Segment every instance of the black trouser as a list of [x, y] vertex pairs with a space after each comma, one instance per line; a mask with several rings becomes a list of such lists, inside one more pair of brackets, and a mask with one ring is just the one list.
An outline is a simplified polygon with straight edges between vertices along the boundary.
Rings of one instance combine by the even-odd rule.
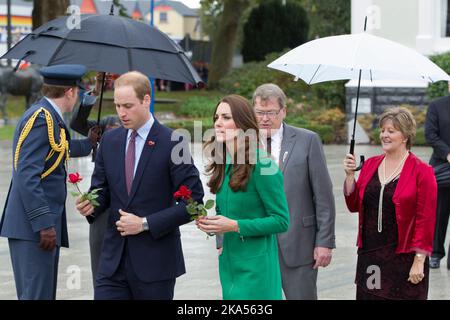
[[[444, 245], [447, 228], [450, 212], [450, 187], [439, 187], [438, 190], [437, 211], [436, 218], [436, 224], [433, 245], [433, 250], [432, 257], [435, 257], [441, 259], [445, 256], [445, 250]], [[448, 258], [449, 262], [450, 262], [449, 256]], [[450, 246], [449, 249], [450, 252]]]
[[119, 267], [113, 275], [109, 277], [100, 273], [102, 272], [97, 273], [96, 284], [94, 291], [94, 299], [97, 300], [173, 300], [175, 283], [177, 279], [169, 279], [150, 283], [141, 281], [135, 273], [133, 269], [129, 253], [127, 240], [126, 242]]

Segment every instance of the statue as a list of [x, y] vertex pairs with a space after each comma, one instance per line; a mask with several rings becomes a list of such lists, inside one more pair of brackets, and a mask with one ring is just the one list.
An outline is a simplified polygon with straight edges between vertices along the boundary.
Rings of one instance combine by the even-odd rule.
[[18, 69], [15, 73], [12, 67], [8, 67], [0, 66], [0, 110], [6, 125], [8, 120], [6, 110], [6, 104], [8, 95], [18, 96], [22, 95], [26, 97], [26, 101], [25, 110], [29, 108], [35, 101], [41, 97], [40, 91], [43, 83], [43, 79], [39, 72], [39, 67], [36, 65], [32, 65], [22, 70]]

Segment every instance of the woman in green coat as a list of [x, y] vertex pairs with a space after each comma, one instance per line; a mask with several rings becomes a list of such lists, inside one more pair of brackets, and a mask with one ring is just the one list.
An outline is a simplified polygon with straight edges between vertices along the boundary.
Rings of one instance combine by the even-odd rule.
[[287, 231], [289, 224], [289, 212], [284, 190], [283, 177], [274, 161], [262, 150], [257, 149], [259, 142], [258, 136], [259, 132], [256, 118], [250, 103], [242, 96], [232, 95], [222, 99], [217, 106], [214, 117], [215, 135], [204, 145], [212, 159], [206, 170], [212, 177], [208, 184], [212, 193], [216, 194], [216, 216], [210, 216], [199, 219], [196, 223], [201, 230], [209, 233], [224, 234], [223, 250], [219, 257], [219, 270], [223, 299], [282, 299], [282, 291], [276, 234]]

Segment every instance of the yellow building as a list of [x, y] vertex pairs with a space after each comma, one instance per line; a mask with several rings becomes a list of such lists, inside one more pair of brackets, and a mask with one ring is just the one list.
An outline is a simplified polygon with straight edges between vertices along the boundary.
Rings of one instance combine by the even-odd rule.
[[[160, 30], [165, 33], [173, 39], [179, 41], [185, 37], [188, 34], [192, 40], [208, 40], [207, 36], [202, 33], [200, 21], [200, 17], [197, 11], [188, 7], [179, 1], [155, 1], [154, 14], [154, 25]], [[150, 12], [149, 10], [145, 16], [147, 21], [150, 21]]]
[[[27, 34], [31, 32], [32, 28], [32, 21], [31, 17], [32, 7], [32, 2], [28, 2], [20, 0], [11, 1], [11, 24], [12, 46], [16, 43], [23, 37]], [[6, 0], [0, 0], [0, 55], [6, 52], [7, 48], [7, 11]]]

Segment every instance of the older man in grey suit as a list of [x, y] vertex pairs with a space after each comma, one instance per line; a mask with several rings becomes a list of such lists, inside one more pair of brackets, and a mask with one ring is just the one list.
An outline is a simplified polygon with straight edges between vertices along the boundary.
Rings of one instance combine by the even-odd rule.
[[253, 105], [263, 137], [267, 139], [265, 143], [268, 151], [279, 165], [284, 177], [284, 185], [290, 211], [291, 224], [288, 231], [278, 235], [279, 257], [282, 279], [283, 290], [287, 299], [317, 299], [317, 281], [318, 267], [327, 267], [331, 261], [332, 251], [335, 246], [335, 207], [331, 181], [327, 168], [321, 141], [317, 134], [311, 131], [290, 126], [283, 122], [286, 116], [286, 97], [283, 91], [275, 84], [263, 84], [256, 89], [253, 96]]

